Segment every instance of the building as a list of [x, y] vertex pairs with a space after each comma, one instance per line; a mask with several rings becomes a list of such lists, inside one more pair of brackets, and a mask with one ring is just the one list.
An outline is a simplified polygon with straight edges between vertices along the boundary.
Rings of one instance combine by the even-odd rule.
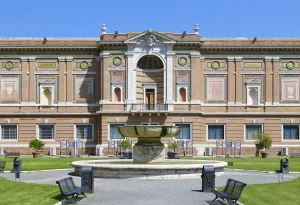
[[[300, 122], [300, 101], [299, 97], [300, 65], [300, 39], [228, 38], [201, 38], [196, 24], [193, 33], [184, 32], [179, 34], [155, 31], [150, 29], [143, 32], [120, 34], [118, 32], [106, 33], [106, 28], [103, 24], [101, 37], [97, 39], [79, 38], [0, 38], [0, 52], [1, 72], [0, 121], [1, 131], [0, 146], [9, 151], [19, 151], [24, 154], [32, 153], [27, 144], [31, 139], [38, 138], [46, 143], [45, 152], [49, 151], [50, 146], [55, 146], [59, 150], [61, 140], [83, 139], [85, 152], [107, 156], [109, 140], [118, 140], [120, 136], [117, 131], [117, 126], [122, 125], [142, 124], [179, 125], [183, 127], [178, 138], [192, 141], [193, 155], [203, 155], [208, 147], [216, 148], [216, 139], [233, 140], [241, 140], [243, 155], [255, 155], [253, 135], [260, 130], [270, 134], [273, 140], [271, 152], [274, 156], [283, 148], [288, 148], [289, 152], [300, 152], [299, 126]], [[171, 139], [163, 139], [164, 143]]]

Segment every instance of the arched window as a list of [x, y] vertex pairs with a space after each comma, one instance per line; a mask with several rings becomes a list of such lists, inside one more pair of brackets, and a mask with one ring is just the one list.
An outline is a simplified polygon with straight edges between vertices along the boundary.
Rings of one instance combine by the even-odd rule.
[[154, 55], [147, 55], [145, 56], [144, 56], [140, 59], [139, 60], [137, 64], [137, 67], [141, 69], [160, 69], [164, 68], [163, 62], [162, 62], [160, 58]]
[[121, 89], [118, 87], [114, 89], [114, 101], [117, 102], [121, 102]]
[[186, 102], [186, 89], [184, 88], [180, 88], [179, 91], [179, 101], [182, 102]]
[[49, 88], [45, 88], [43, 92], [44, 96], [42, 97], [44, 97], [43, 102], [43, 104], [48, 105], [52, 104], [51, 103], [51, 92]]

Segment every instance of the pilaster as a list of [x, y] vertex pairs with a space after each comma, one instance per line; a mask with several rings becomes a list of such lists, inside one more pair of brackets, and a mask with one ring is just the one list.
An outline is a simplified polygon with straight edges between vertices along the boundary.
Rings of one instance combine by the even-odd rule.
[[66, 57], [66, 68], [67, 72], [66, 81], [66, 100], [67, 104], [69, 103], [73, 103], [73, 73], [72, 75], [73, 67], [73, 57]]
[[65, 57], [58, 57], [59, 67], [59, 95], [58, 104], [65, 104], [66, 100], [66, 74], [67, 76], [66, 67], [66, 61]]
[[36, 80], [35, 76], [36, 64], [36, 58], [34, 57], [30, 57], [28, 58], [29, 64], [29, 70], [28, 68], [29, 72], [29, 104], [35, 104], [36, 98], [35, 100], [36, 92]]
[[199, 77], [202, 73], [204, 79], [203, 71], [201, 74], [200, 69], [200, 52], [196, 52], [198, 53], [191, 53], [191, 91], [191, 103], [195, 104], [200, 104], [200, 90], [199, 88], [200, 86], [204, 81], [199, 80]]
[[27, 104], [29, 100], [29, 66], [28, 57], [21, 57], [21, 69], [22, 79], [21, 83], [22, 85], [22, 89], [21, 104]]
[[233, 105], [235, 101], [235, 69], [234, 57], [228, 57], [227, 59], [228, 65], [227, 69], [228, 75], [228, 105]]
[[279, 61], [279, 57], [273, 57], [273, 104], [279, 104], [279, 65], [280, 67]]
[[171, 104], [169, 103], [173, 104], [174, 102], [173, 93], [173, 89], [172, 89], [174, 86], [173, 80], [174, 70], [174, 63], [173, 65], [175, 53], [171, 51], [168, 51], [166, 55], [167, 60], [166, 63], [167, 61], [165, 72], [166, 79], [165, 77], [166, 82], [164, 82], [165, 86], [166, 98], [166, 103]]
[[272, 103], [273, 90], [272, 89], [273, 84], [272, 73], [272, 57], [265, 57], [265, 81], [266, 85], [265, 86], [266, 90], [265, 97], [265, 105], [271, 105]]
[[242, 104], [242, 91], [243, 87], [242, 82], [242, 78], [241, 74], [242, 68], [242, 57], [235, 57], [235, 88], [236, 91], [235, 96], [235, 104]]
[[97, 57], [96, 60], [96, 86], [97, 89], [95, 89], [96, 91], [95, 96], [96, 94], [96, 100], [97, 102], [101, 99], [100, 95], [101, 97], [101, 93], [100, 91], [102, 86], [101, 83], [102, 83], [101, 78], [101, 64], [100, 57]]
[[135, 97], [136, 95], [136, 71], [134, 71], [134, 61], [133, 56], [134, 58], [133, 52], [128, 52], [126, 53], [127, 59], [127, 93], [128, 91], [127, 99], [127, 103], [130, 104], [134, 103], [136, 99]]
[[[199, 65], [199, 79], [200, 83], [199, 88], [199, 97], [200, 103], [203, 103], [205, 101], [204, 96], [205, 91], [204, 88], [205, 90], [204, 79], [204, 71], [205, 63], [205, 59], [204, 57], [200, 57], [199, 60], [200, 60]], [[192, 85], [193, 87], [193, 84]]]

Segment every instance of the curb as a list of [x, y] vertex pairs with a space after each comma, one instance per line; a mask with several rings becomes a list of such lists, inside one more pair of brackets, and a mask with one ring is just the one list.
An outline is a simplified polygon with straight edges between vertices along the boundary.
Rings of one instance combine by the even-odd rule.
[[[72, 170], [72, 168], [67, 168], [69, 169], [56, 169], [46, 170], [42, 170], [28, 171], [21, 171], [21, 173], [28, 173], [41, 172], [39, 171], [43, 172], [58, 171]], [[11, 171], [5, 171], [3, 172], [10, 173], [11, 173]]]
[[[276, 174], [276, 172], [274, 171], [268, 171], [256, 170], [252, 170], [238, 169], [230, 169], [228, 170], [240, 171], [244, 171], [257, 172], [268, 173], [272, 174]], [[300, 172], [290, 172], [288, 173], [296, 174], [300, 174]]]

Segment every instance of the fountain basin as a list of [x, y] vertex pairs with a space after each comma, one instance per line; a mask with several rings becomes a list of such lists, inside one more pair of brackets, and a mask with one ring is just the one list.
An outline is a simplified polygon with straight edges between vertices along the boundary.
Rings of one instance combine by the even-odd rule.
[[81, 168], [86, 166], [93, 167], [94, 175], [95, 178], [126, 178], [149, 179], [156, 179], [189, 178], [197, 178], [201, 177], [203, 165], [213, 165], [215, 168], [216, 175], [220, 175], [224, 173], [224, 167], [227, 166], [227, 162], [218, 161], [210, 160], [170, 160], [166, 159], [165, 163], [151, 164], [136, 164], [131, 160], [90, 160], [71, 162], [74, 169], [75, 174], [79, 176], [81, 175]]

